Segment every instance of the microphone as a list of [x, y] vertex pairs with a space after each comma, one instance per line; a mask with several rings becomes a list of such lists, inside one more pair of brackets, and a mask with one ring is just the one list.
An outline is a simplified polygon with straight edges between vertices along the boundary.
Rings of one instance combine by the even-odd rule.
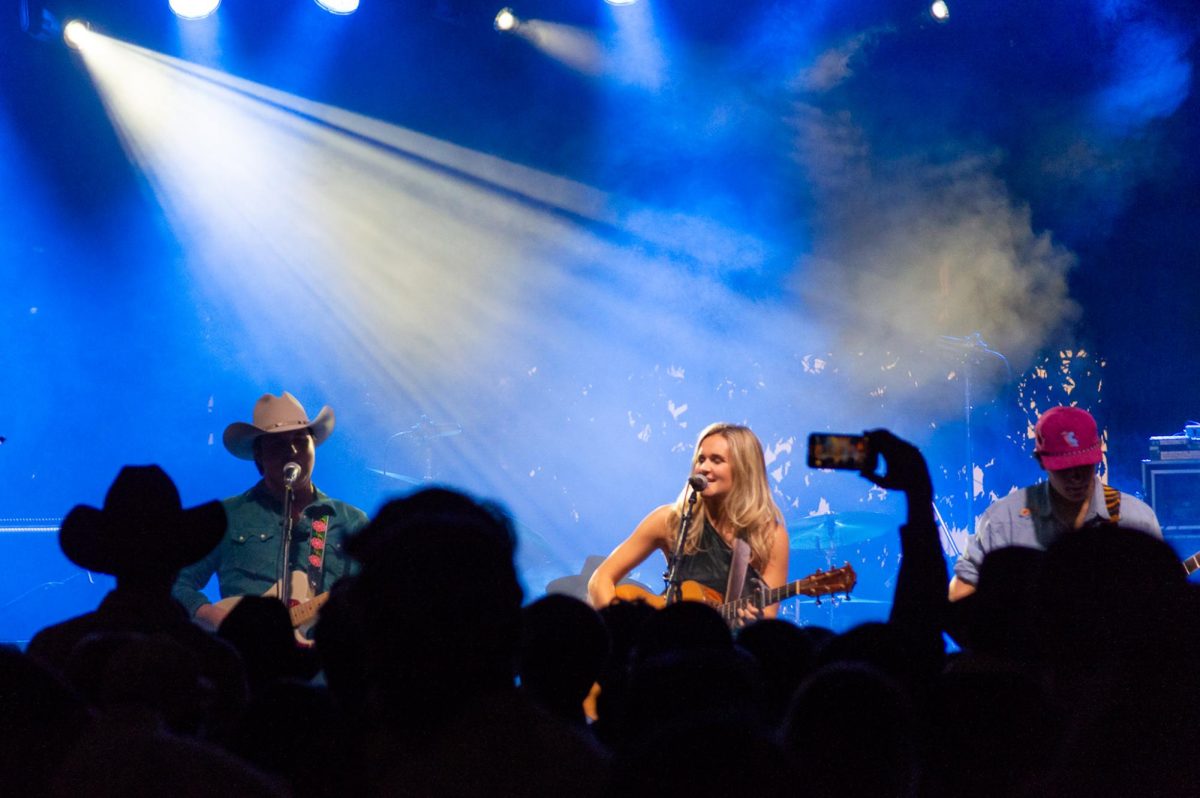
[[290, 488], [300, 476], [301, 470], [301, 466], [294, 462], [289, 462], [283, 467], [284, 485]]
[[694, 474], [689, 478], [688, 483], [694, 491], [701, 492], [705, 490], [708, 484], [707, 478], [700, 474]]

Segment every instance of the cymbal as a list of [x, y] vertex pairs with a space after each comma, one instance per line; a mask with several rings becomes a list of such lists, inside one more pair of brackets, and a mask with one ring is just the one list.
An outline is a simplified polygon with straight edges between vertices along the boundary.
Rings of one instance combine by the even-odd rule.
[[809, 606], [823, 606], [829, 604], [840, 605], [844, 604], [857, 605], [890, 605], [895, 602], [889, 599], [885, 600], [873, 599], [862, 599], [855, 597], [852, 593], [848, 598], [840, 594], [823, 597], [818, 601], [814, 599], [803, 598], [797, 600], [798, 603]]
[[879, 513], [853, 511], [842, 513], [831, 513], [811, 516], [788, 523], [790, 548], [794, 550], [826, 550], [865, 541], [884, 534], [894, 533], [900, 525], [892, 516]]
[[366, 468], [370, 472], [413, 485], [420, 485], [425, 484], [425, 480], [419, 478], [375, 468]]
[[461, 434], [463, 430], [462, 426], [456, 423], [434, 423], [426, 416], [422, 415], [418, 423], [407, 429], [396, 433], [390, 437], [389, 441], [397, 439], [425, 442], [438, 438]]

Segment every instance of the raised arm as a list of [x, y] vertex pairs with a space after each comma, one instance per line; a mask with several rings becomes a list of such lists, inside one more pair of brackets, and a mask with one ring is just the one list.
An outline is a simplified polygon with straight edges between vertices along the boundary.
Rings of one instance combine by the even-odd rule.
[[672, 505], [663, 505], [654, 510], [641, 521], [630, 536], [615, 548], [593, 573], [588, 582], [588, 594], [591, 605], [596, 608], [601, 608], [611, 603], [615, 595], [615, 585], [657, 549], [667, 555], [673, 545], [674, 530], [670, 529], [669, 520], [672, 513]]
[[871, 445], [882, 457], [886, 466], [885, 474], [863, 472], [863, 476], [881, 487], [905, 492], [908, 518], [900, 531], [902, 556], [889, 623], [903, 631], [912, 643], [914, 652], [922, 652], [928, 673], [936, 673], [943, 663], [944, 649], [942, 634], [947, 604], [947, 571], [932, 507], [933, 489], [926, 462], [916, 447], [886, 430], [874, 430], [867, 433]]

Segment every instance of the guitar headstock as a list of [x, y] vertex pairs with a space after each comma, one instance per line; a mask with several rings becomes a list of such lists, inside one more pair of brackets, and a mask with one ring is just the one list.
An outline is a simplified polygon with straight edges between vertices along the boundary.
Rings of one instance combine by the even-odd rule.
[[827, 571], [818, 570], [808, 577], [799, 581], [796, 586], [796, 593], [813, 597], [818, 597], [838, 593], [849, 593], [857, 583], [857, 576], [851, 565], [847, 562], [843, 566]]

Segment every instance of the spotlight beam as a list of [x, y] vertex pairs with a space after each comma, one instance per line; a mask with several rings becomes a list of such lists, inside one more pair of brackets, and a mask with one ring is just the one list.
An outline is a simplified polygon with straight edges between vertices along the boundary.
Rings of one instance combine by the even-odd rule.
[[595, 196], [583, 205], [564, 203], [561, 196], [551, 196], [544, 192], [535, 193], [510, 181], [505, 182], [463, 165], [457, 165], [432, 154], [424, 155], [377, 134], [378, 123], [354, 114], [272, 90], [190, 62], [177, 60], [131, 45], [122, 45], [140, 56], [213, 86], [267, 106], [346, 137], [378, 151], [399, 157], [413, 164], [488, 192], [496, 197], [516, 202], [528, 209], [548, 214], [568, 224], [585, 226], [614, 245], [636, 247], [651, 257], [679, 257], [679, 242], [663, 237], [652, 238], [630, 231], [621, 220], [603, 210], [609, 198]]
[[[447, 418], [474, 411], [474, 400], [514, 358], [542, 359], [547, 329], [575, 329], [589, 342], [570, 349], [569, 361], [611, 357], [615, 339], [629, 337], [639, 353], [650, 339], [674, 352], [686, 350], [694, 321], [693, 305], [664, 333], [662, 312], [645, 313], [628, 304], [632, 295], [666, 308], [679, 300], [681, 271], [692, 286], [713, 296], [729, 294], [718, 282], [721, 269], [752, 265], [763, 253], [761, 244], [714, 221], [627, 207], [624, 224], [614, 213], [608, 196], [594, 189], [391, 125], [303, 99], [93, 34], [81, 53], [126, 149], [145, 176], [175, 234], [188, 269], [216, 308], [215, 335], [238, 334], [231, 356], [258, 373], [270, 362], [323, 373], [332, 362], [387, 391], [401, 390], [426, 402], [448, 383], [469, 386], [471, 401]], [[278, 331], [296, 328], [297, 318], [319, 319], [283, 341]], [[722, 298], [721, 313], [746, 304], [735, 298]], [[745, 317], [764, 317], [746, 306]]]

